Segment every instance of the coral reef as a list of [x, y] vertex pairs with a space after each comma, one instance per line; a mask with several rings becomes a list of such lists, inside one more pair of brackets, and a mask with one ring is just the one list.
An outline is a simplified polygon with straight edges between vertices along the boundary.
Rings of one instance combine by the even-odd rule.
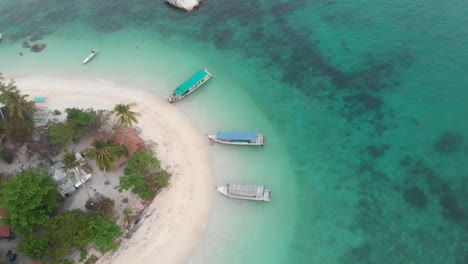
[[41, 52], [46, 46], [46, 44], [35, 44], [31, 47], [31, 51], [34, 52]]
[[435, 144], [434, 147], [437, 152], [445, 154], [448, 153], [452, 153], [457, 151], [462, 148], [463, 140], [463, 136], [455, 132], [446, 132], [442, 134], [441, 134], [439, 138]]
[[407, 203], [414, 207], [419, 208], [423, 208], [427, 206], [428, 200], [425, 194], [420, 188], [416, 187], [411, 187], [406, 189], [403, 193], [404, 198]]
[[446, 195], [441, 197], [439, 201], [442, 208], [442, 215], [444, 218], [454, 222], [462, 223], [463, 222], [465, 218], [465, 214], [463, 210], [460, 206], [457, 200], [454, 196], [450, 195]]

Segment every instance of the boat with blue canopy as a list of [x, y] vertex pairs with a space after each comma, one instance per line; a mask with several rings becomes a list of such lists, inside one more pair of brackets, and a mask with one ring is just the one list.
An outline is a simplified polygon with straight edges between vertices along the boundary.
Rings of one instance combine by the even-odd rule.
[[204, 69], [200, 69], [188, 79], [175, 89], [172, 94], [167, 100], [171, 103], [178, 101], [182, 99], [187, 96], [198, 88], [208, 80], [213, 77], [212, 76], [205, 67]]
[[221, 193], [229, 197], [233, 198], [250, 200], [265, 201], [270, 201], [271, 193], [272, 192], [264, 187], [266, 186], [248, 185], [229, 184], [217, 187], [217, 190]]
[[212, 141], [224, 144], [237, 145], [264, 145], [264, 135], [257, 132], [249, 131], [221, 131], [214, 135], [206, 135]]

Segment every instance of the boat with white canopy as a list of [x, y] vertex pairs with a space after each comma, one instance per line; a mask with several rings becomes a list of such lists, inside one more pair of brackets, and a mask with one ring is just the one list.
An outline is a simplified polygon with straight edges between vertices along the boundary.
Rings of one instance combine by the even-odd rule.
[[265, 186], [249, 185], [228, 184], [226, 185], [217, 187], [217, 190], [221, 193], [229, 197], [233, 198], [250, 200], [265, 201], [270, 201], [271, 191], [267, 190]]

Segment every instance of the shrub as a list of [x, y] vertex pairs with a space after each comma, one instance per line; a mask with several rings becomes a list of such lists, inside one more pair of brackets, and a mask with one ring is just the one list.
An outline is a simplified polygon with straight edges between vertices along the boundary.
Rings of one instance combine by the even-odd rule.
[[1, 150], [0, 153], [0, 159], [7, 163], [7, 164], [11, 164], [13, 162], [14, 158], [12, 152], [11, 152], [7, 150]]
[[143, 150], [139, 150], [130, 157], [127, 168], [124, 171], [125, 176], [120, 177], [120, 183], [117, 189], [120, 191], [131, 189], [132, 192], [138, 195], [145, 200], [149, 200], [153, 199], [159, 189], [168, 185], [169, 183], [170, 174], [166, 171], [161, 169], [159, 160], [150, 152]]
[[133, 212], [131, 212], [133, 211], [127, 208], [126, 207], [123, 211], [124, 218], [126, 222], [130, 222], [132, 215]]

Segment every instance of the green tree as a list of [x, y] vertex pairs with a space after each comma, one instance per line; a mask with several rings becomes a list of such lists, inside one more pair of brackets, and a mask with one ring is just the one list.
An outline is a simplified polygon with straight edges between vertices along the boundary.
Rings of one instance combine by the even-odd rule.
[[28, 234], [20, 240], [20, 244], [18, 246], [17, 250], [21, 253], [28, 257], [36, 259], [40, 259], [46, 254], [49, 247], [48, 239], [45, 237], [36, 237], [32, 234]]
[[70, 124], [66, 122], [59, 122], [57, 123], [52, 123], [49, 128], [48, 131], [51, 142], [53, 144], [59, 145], [60, 147], [64, 147], [73, 139], [77, 138], [77, 134], [75, 128]]
[[32, 115], [35, 111], [34, 106], [34, 102], [26, 100], [27, 95], [22, 95], [13, 82], [6, 84], [0, 81], [0, 103], [6, 106], [0, 110], [0, 115], [5, 123], [2, 129], [5, 133], [7, 139], [17, 143], [20, 143], [28, 141], [31, 135], [34, 124], [32, 120]]
[[78, 209], [68, 211], [63, 214], [50, 219], [46, 224], [44, 228], [44, 237], [47, 238], [49, 245], [46, 255], [54, 259], [59, 259], [73, 252], [74, 249], [86, 246], [87, 245], [92, 235], [89, 225], [90, 218], [88, 214]]
[[131, 189], [133, 193], [137, 194], [142, 198], [148, 200], [153, 199], [159, 188], [167, 186], [169, 183], [170, 174], [166, 171], [161, 169], [159, 160], [150, 152], [146, 150], [139, 150], [132, 155], [128, 160], [127, 167], [124, 171], [124, 176], [120, 177], [120, 182], [118, 188], [119, 191]]
[[137, 112], [131, 111], [131, 107], [136, 106], [136, 103], [131, 103], [127, 104], [119, 104], [115, 105], [115, 106], [111, 112], [113, 114], [117, 117], [117, 125], [121, 127], [132, 127], [134, 123], [138, 123], [138, 117], [142, 115], [141, 114]]
[[93, 122], [94, 122], [97, 117], [97, 113], [91, 108], [85, 110], [77, 108], [68, 108], [64, 110], [67, 114], [67, 121], [79, 130], [81, 130], [85, 128]]
[[0, 103], [4, 104], [8, 110], [9, 114], [9, 117], [15, 117], [24, 120], [24, 115], [29, 112], [32, 112], [35, 104], [31, 101], [26, 100], [28, 95], [22, 95], [14, 84], [14, 82], [10, 82], [10, 83], [6, 85], [2, 82], [0, 82]]
[[59, 195], [56, 182], [52, 178], [48, 176], [46, 171], [38, 169], [29, 168], [6, 180], [0, 186], [0, 205], [9, 210], [9, 215], [6, 220], [12, 230], [18, 232], [33, 231], [35, 226], [44, 224], [59, 205], [58, 201]]
[[89, 225], [91, 232], [90, 242], [94, 243], [100, 250], [100, 251], [104, 253], [118, 248], [118, 244], [115, 242], [115, 238], [121, 236], [122, 234], [121, 228], [116, 224], [116, 222], [109, 217], [107, 217], [100, 215], [96, 215], [89, 223]]
[[127, 154], [126, 148], [120, 145], [114, 143], [110, 143], [107, 139], [95, 139], [89, 148], [85, 151], [85, 155], [90, 158], [95, 158], [99, 169], [106, 171], [106, 170], [114, 168], [114, 162], [118, 161], [121, 157]]

